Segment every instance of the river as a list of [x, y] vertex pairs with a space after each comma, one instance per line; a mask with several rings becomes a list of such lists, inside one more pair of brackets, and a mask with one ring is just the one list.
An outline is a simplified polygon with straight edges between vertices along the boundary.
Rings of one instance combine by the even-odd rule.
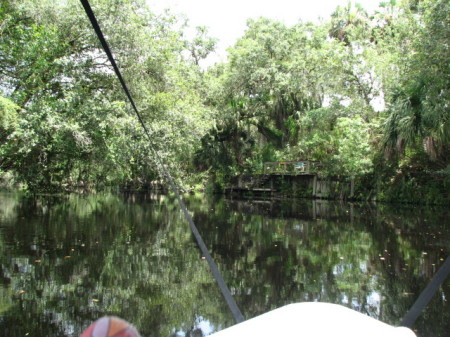
[[[20, 194], [0, 193], [0, 336], [61, 337], [76, 337], [92, 321], [104, 315], [117, 315], [133, 323], [144, 337], [205, 336], [234, 324], [233, 318], [176, 202], [171, 196], [146, 194], [105, 194], [30, 197]], [[398, 324], [450, 252], [450, 212], [448, 208], [409, 206], [340, 203], [306, 200], [234, 200], [193, 195], [184, 198], [203, 238], [244, 316], [250, 318], [289, 303], [311, 301], [338, 303], [394, 325]], [[447, 279], [413, 327], [419, 337], [446, 337], [450, 331], [450, 279]]]

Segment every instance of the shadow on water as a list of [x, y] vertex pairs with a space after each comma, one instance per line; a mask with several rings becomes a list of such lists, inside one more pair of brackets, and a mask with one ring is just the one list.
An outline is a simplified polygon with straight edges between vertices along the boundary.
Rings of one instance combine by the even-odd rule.
[[[0, 194], [0, 336], [78, 336], [90, 322], [106, 314], [118, 315], [134, 323], [144, 336], [204, 336], [233, 324], [233, 319], [175, 201], [168, 196], [147, 194], [104, 194], [77, 196], [27, 198], [20, 195]], [[217, 199], [189, 196], [186, 202], [201, 233], [245, 317], [250, 318], [288, 303], [307, 301], [323, 301], [342, 304], [394, 325], [398, 323], [450, 252], [449, 209], [412, 208], [296, 200], [253, 201]], [[415, 326], [419, 336], [447, 336], [450, 329], [450, 280], [446, 280]]]

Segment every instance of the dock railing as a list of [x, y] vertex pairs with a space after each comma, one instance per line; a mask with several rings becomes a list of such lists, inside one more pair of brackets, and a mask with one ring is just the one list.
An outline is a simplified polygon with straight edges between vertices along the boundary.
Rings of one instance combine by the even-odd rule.
[[315, 169], [317, 166], [318, 162], [314, 161], [304, 160], [298, 160], [296, 161], [289, 161], [267, 162], [264, 163], [264, 174], [291, 174], [295, 175], [304, 174], [310, 174], [315, 173]]

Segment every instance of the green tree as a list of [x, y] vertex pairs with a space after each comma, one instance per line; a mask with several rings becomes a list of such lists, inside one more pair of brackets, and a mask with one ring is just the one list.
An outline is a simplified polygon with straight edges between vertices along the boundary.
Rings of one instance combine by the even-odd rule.
[[1, 96], [0, 97], [0, 140], [2, 144], [7, 141], [9, 135], [16, 129], [18, 120], [18, 114], [19, 106], [18, 106], [10, 100]]
[[[26, 0], [21, 2], [6, 1], [1, 3], [0, 74], [6, 96], [20, 107], [17, 126], [13, 136], [18, 141], [4, 148], [8, 169], [17, 173], [19, 179], [35, 190], [49, 189], [56, 190], [64, 186], [128, 183], [138, 187], [159, 176], [155, 161], [138, 123], [132, 120], [132, 112], [79, 2], [72, 0], [67, 2]], [[207, 111], [198, 95], [203, 84], [200, 70], [186, 53], [186, 47], [191, 42], [183, 40], [176, 18], [172, 16], [156, 16], [145, 7], [145, 1], [125, 1], [94, 3], [94, 10], [125, 78], [152, 134], [161, 156], [180, 177], [184, 177], [189, 169], [193, 150], [203, 134], [210, 127]], [[202, 38], [207, 40], [205, 30]], [[208, 52], [214, 47], [209, 44]]]
[[367, 13], [359, 3], [353, 4], [349, 0], [345, 6], [338, 6], [331, 15], [331, 27], [329, 31], [330, 36], [345, 44], [346, 46], [350, 46], [355, 37], [362, 34], [366, 34], [370, 27], [370, 19]]
[[448, 94], [450, 86], [449, 77], [449, 68], [450, 54], [448, 50], [448, 40], [450, 36], [450, 29], [448, 23], [448, 16], [450, 12], [450, 6], [447, 1], [421, 1], [415, 8], [414, 12], [407, 6], [403, 7], [404, 14], [396, 28], [399, 32], [393, 42], [396, 47], [396, 52], [403, 56], [397, 59], [404, 65], [396, 65], [401, 75], [398, 82], [392, 84], [389, 94], [389, 113], [386, 120], [385, 135], [385, 146], [389, 152], [397, 150], [402, 154], [407, 147], [417, 149], [424, 148], [432, 160], [439, 161], [442, 168], [448, 164], [448, 145], [450, 141], [450, 123], [449, 119], [450, 111], [448, 106], [449, 98]]
[[[262, 161], [283, 158], [275, 158], [277, 150], [280, 154], [285, 148], [295, 146], [299, 139], [299, 117], [311, 109], [316, 109], [322, 106], [326, 95], [334, 84], [325, 80], [336, 66], [332, 58], [339, 47], [337, 42], [327, 40], [327, 32], [324, 27], [316, 27], [310, 24], [302, 24], [287, 28], [283, 23], [263, 18], [248, 21], [248, 30], [230, 51], [229, 62], [208, 71], [212, 90], [207, 101], [216, 109], [216, 128], [211, 130], [209, 139], [222, 139], [225, 145], [216, 149], [230, 159], [226, 165], [234, 165], [238, 172], [262, 169]], [[206, 142], [200, 151], [202, 158], [208, 157], [215, 160], [208, 154], [209, 142]]]
[[201, 60], [205, 59], [210, 53], [214, 51], [217, 43], [217, 39], [208, 36], [208, 28], [204, 26], [197, 26], [196, 29], [196, 34], [192, 41], [187, 41], [187, 49], [189, 50], [193, 60], [196, 65], [199, 66]]

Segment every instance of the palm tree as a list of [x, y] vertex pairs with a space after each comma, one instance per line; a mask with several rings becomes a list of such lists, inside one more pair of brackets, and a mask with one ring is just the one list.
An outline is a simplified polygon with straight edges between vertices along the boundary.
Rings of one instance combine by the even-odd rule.
[[330, 37], [335, 38], [343, 43], [348, 46], [350, 45], [350, 40], [349, 38], [352, 32], [355, 28], [368, 29], [370, 20], [367, 13], [359, 3], [354, 5], [349, 1], [345, 7], [338, 6], [332, 14], [331, 25], [329, 32]]
[[[405, 72], [400, 76], [399, 80], [390, 96], [390, 109], [385, 125], [385, 134], [384, 145], [388, 153], [397, 152], [401, 153], [408, 147], [423, 148], [430, 158], [444, 167], [450, 162], [450, 71], [450, 54], [448, 50], [448, 40], [450, 36], [450, 27], [447, 22], [450, 14], [450, 7], [447, 0], [436, 0], [423, 3], [419, 10], [420, 16], [409, 16], [409, 20], [420, 20], [420, 22], [413, 22], [409, 25], [404, 25], [407, 29], [414, 24], [422, 28], [410, 38], [411, 42], [408, 46], [407, 56], [401, 58]], [[412, 32], [402, 32], [406, 36], [413, 34]], [[398, 53], [406, 54], [404, 49], [400, 49]]]

